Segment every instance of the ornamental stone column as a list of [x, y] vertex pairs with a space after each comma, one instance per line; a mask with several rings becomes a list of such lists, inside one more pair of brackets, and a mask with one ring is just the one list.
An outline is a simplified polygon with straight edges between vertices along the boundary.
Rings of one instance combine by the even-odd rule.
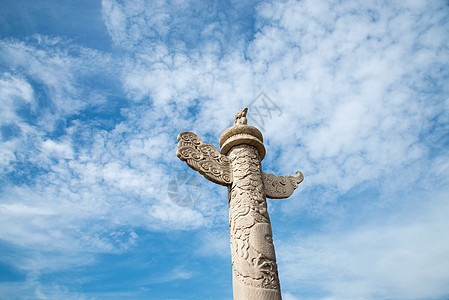
[[177, 156], [195, 170], [211, 181], [228, 187], [230, 233], [233, 276], [233, 292], [235, 300], [250, 299], [264, 300], [281, 299], [281, 294], [270, 220], [268, 215], [266, 197], [277, 199], [289, 197], [303, 179], [302, 173], [298, 171], [296, 176], [289, 175], [278, 177], [272, 174], [267, 174], [262, 171], [261, 162], [266, 153], [261, 132], [256, 128], [247, 124], [246, 114], [247, 108], [239, 111], [236, 115], [234, 125], [223, 132], [219, 140], [221, 150], [219, 151], [212, 145], [204, 144], [196, 134], [189, 132], [183, 132], [179, 134]]

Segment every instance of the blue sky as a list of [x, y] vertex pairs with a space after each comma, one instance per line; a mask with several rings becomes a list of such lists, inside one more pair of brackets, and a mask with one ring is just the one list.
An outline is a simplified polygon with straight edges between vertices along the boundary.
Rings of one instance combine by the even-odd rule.
[[178, 132], [195, 131], [205, 142], [218, 146], [218, 135], [230, 125], [237, 110], [249, 105], [248, 124], [257, 123], [254, 98], [263, 92], [282, 112], [264, 118], [263, 132], [267, 154], [262, 164], [265, 171], [285, 176], [301, 169], [306, 179], [288, 200], [268, 200], [284, 300], [310, 299], [449, 299], [449, 66], [449, 7], [447, 1], [203, 1], [159, 1], [119, 0], [89, 1], [0, 1], [0, 299], [232, 299], [227, 198], [227, 189], [200, 178], [201, 192], [193, 207], [176, 205], [166, 191], [175, 175], [194, 172], [175, 156]]

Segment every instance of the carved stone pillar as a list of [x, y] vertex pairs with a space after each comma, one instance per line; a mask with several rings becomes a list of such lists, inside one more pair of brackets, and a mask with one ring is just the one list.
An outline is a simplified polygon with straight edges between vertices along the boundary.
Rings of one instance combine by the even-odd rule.
[[233, 277], [233, 291], [235, 300], [277, 300], [281, 299], [280, 287], [270, 221], [268, 214], [266, 197], [276, 199], [288, 198], [303, 179], [303, 175], [298, 171], [296, 175], [278, 176], [262, 172], [261, 162], [265, 155], [265, 149], [262, 135], [258, 129], [247, 124], [246, 114], [247, 108], [239, 111], [236, 115], [234, 125], [223, 132], [220, 137], [220, 151], [213, 146], [205, 143], [195, 134], [191, 132], [181, 132], [178, 136], [178, 147], [177, 156], [193, 169], [197, 171], [210, 181], [228, 187], [229, 203], [229, 214]]
[[261, 155], [265, 154], [261, 133], [254, 127], [247, 125], [238, 125], [230, 128], [221, 135], [220, 142], [222, 154], [227, 155], [231, 163], [233, 182], [228, 186], [229, 194], [229, 212], [233, 277], [233, 287], [234, 299], [255, 299], [268, 300], [281, 299], [281, 295], [270, 221], [268, 213], [265, 191], [262, 178]]

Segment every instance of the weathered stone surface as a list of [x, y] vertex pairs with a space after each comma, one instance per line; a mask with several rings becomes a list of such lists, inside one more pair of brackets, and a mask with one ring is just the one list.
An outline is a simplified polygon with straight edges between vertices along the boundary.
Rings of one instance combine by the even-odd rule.
[[176, 154], [179, 158], [187, 163], [189, 167], [199, 172], [206, 178], [215, 183], [222, 185], [229, 185], [232, 181], [232, 176], [230, 162], [226, 156], [221, 154], [214, 146], [205, 143], [195, 134], [191, 132], [183, 132], [178, 135], [178, 149]]
[[265, 156], [266, 152], [265, 148], [263, 144], [263, 140], [262, 135], [258, 129], [252, 126], [248, 125], [239, 125], [231, 127], [223, 132], [220, 138], [220, 143], [221, 149], [220, 153], [226, 155], [232, 147], [242, 144], [252, 145], [258, 150], [261, 161]]
[[264, 185], [266, 196], [273, 199], [280, 199], [287, 198], [292, 195], [292, 194], [297, 187], [304, 179], [303, 175], [300, 171], [296, 171], [296, 176], [291, 175], [281, 176], [276, 176], [272, 174], [267, 174], [264, 172], [262, 172], [262, 178]]
[[270, 220], [268, 215], [266, 197], [279, 199], [289, 197], [303, 179], [302, 173], [298, 171], [296, 175], [278, 176], [262, 172], [261, 161], [265, 155], [265, 148], [263, 144], [263, 137], [258, 129], [247, 124], [246, 114], [247, 108], [239, 111], [236, 115], [234, 125], [223, 132], [220, 137], [220, 151], [211, 145], [203, 143], [201, 139], [195, 134], [190, 132], [183, 132], [179, 134], [177, 156], [184, 161], [193, 169], [200, 172], [204, 177], [215, 183], [228, 186], [231, 247], [233, 274], [233, 287], [234, 299], [239, 300], [247, 299], [268, 300], [281, 299], [281, 294]]
[[255, 147], [248, 145], [242, 144], [232, 147], [228, 155], [231, 161], [233, 174], [233, 182], [229, 189], [229, 212], [230, 224], [234, 290], [234, 299], [281, 299], [280, 288], [270, 222], [267, 210], [267, 206], [262, 179], [259, 153]]

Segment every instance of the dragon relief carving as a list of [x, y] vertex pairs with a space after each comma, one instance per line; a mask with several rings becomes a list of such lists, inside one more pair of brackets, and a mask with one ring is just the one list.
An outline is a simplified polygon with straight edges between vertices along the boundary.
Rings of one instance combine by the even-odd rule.
[[270, 223], [268, 214], [266, 201], [261, 174], [261, 170], [259, 154], [256, 148], [248, 145], [240, 145], [232, 148], [228, 154], [231, 162], [233, 173], [233, 184], [229, 187], [230, 207], [231, 247], [232, 251], [233, 268], [236, 278], [247, 285], [260, 288], [279, 289], [279, 283]]
[[183, 132], [178, 135], [178, 143], [177, 156], [188, 164], [190, 168], [199, 172], [207, 179], [215, 183], [228, 187], [229, 207], [229, 215], [234, 287], [234, 299], [281, 299], [280, 287], [270, 221], [267, 209], [267, 198], [281, 199], [289, 197], [303, 179], [303, 174], [298, 171], [296, 175], [278, 176], [262, 172], [261, 161], [265, 154], [262, 134], [254, 127], [247, 125], [247, 107], [236, 113], [233, 127], [227, 129], [220, 137], [221, 152], [213, 146], [205, 143], [195, 134], [191, 132]]
[[231, 184], [232, 180], [231, 166], [228, 157], [222, 154], [212, 145], [203, 143], [203, 142], [199, 136], [191, 132], [181, 132], [178, 136], [178, 144], [177, 157], [186, 162], [188, 166], [197, 171], [210, 181], [224, 186]]
[[272, 174], [267, 174], [264, 172], [262, 172], [262, 179], [264, 183], [264, 186], [266, 197], [274, 199], [280, 199], [287, 198], [292, 195], [294, 191], [303, 180], [304, 178], [303, 174], [299, 171], [297, 171], [295, 176], [291, 175], [281, 176], [276, 176]]

